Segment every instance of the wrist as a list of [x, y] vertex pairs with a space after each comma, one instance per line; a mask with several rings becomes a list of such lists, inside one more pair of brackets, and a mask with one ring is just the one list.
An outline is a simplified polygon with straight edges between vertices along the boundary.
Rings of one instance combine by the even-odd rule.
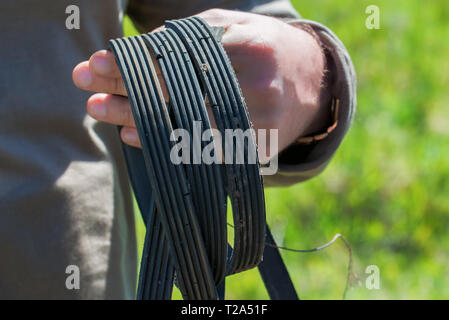
[[315, 54], [320, 56], [322, 60], [322, 64], [315, 64], [318, 69], [321, 76], [319, 90], [315, 92], [316, 96], [315, 98], [316, 104], [312, 106], [313, 112], [311, 112], [309, 120], [302, 129], [295, 142], [302, 141], [311, 141], [323, 139], [329, 132], [333, 130], [336, 125], [335, 115], [338, 110], [338, 101], [334, 101], [331, 96], [328, 84], [331, 83], [330, 74], [327, 68], [327, 53], [324, 45], [317, 34], [310, 25], [303, 23], [296, 24], [291, 24], [291, 25], [300, 29], [308, 34], [312, 38], [319, 49], [319, 53]]

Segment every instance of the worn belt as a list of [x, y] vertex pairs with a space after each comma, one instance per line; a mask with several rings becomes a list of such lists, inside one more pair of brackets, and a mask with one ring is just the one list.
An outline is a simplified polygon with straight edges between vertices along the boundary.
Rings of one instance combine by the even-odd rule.
[[[242, 93], [228, 57], [220, 41], [221, 28], [211, 28], [199, 17], [191, 17], [186, 19], [167, 21], [165, 30], [133, 37], [110, 40], [110, 47], [114, 54], [124, 80], [134, 119], [142, 146], [142, 150], [122, 144], [131, 182], [146, 228], [146, 233], [139, 277], [137, 299], [170, 299], [174, 282], [179, 287], [184, 299], [223, 299], [225, 276], [258, 266], [272, 299], [298, 299], [293, 285], [265, 221], [265, 208], [262, 178], [259, 173], [255, 137], [250, 134], [243, 142], [243, 149], [238, 146], [226, 145], [226, 129], [245, 131], [252, 128]], [[205, 97], [212, 110], [215, 122], [222, 138], [223, 156], [232, 148], [232, 163], [206, 163], [194, 161], [192, 152], [188, 163], [174, 164], [169, 156], [172, 151], [179, 152], [179, 145], [172, 139], [175, 129], [183, 129], [189, 133], [190, 145], [196, 147], [193, 151], [198, 153], [211, 142], [200, 141], [200, 145], [190, 138], [202, 136], [205, 130], [211, 129], [211, 123], [207, 113]], [[228, 196], [232, 207], [234, 230], [233, 247], [227, 243], [227, 200]], [[167, 103], [158, 78], [157, 67], [160, 71], [167, 91]], [[249, 161], [249, 153], [254, 151], [255, 163]], [[236, 163], [239, 157], [245, 160], [243, 164]], [[271, 245], [265, 248], [265, 241]]]

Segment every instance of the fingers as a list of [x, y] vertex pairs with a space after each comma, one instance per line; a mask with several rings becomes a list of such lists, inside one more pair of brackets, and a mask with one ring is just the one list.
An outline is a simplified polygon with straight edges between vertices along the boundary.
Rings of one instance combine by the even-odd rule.
[[134, 127], [123, 127], [121, 130], [120, 135], [122, 140], [127, 144], [138, 148], [142, 148], [141, 145], [140, 140], [138, 136], [137, 129]]
[[72, 78], [75, 85], [84, 90], [96, 92], [100, 92], [126, 96], [127, 94], [119, 69], [115, 61], [112, 53], [105, 50], [97, 52], [91, 56], [90, 60], [82, 62], [75, 67], [72, 74]]
[[90, 66], [93, 72], [100, 76], [111, 78], [120, 78], [121, 74], [119, 69], [115, 61], [114, 55], [111, 51], [105, 50], [101, 50], [94, 53], [89, 60]]
[[125, 97], [112, 95], [110, 94], [98, 93], [90, 97], [87, 103], [87, 111], [90, 116], [97, 120], [117, 125], [123, 126], [120, 133], [121, 139], [127, 144], [136, 147], [141, 148], [141, 144], [138, 135], [130, 107], [129, 100]]
[[130, 106], [129, 100], [125, 97], [108, 94], [100, 93], [99, 94], [95, 94], [88, 99], [87, 106], [87, 111], [90, 116], [97, 120], [108, 123], [123, 126], [135, 127], [135, 125]]
[[[135, 147], [142, 148], [135, 125], [125, 87], [121, 75], [120, 71], [111, 52], [103, 50], [93, 54], [90, 59], [77, 65], [74, 70], [72, 75], [74, 83], [81, 89], [96, 92], [102, 92], [92, 95], [87, 102], [87, 111], [90, 116], [97, 120], [111, 124], [123, 126], [120, 134], [123, 141], [128, 144]], [[162, 80], [161, 84], [164, 96], [167, 96], [165, 84]], [[160, 73], [157, 67], [157, 72], [160, 82], [162, 79]]]

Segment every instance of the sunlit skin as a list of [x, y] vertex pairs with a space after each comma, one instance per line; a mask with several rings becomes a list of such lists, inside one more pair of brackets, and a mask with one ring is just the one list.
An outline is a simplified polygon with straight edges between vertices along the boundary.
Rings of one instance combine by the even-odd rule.
[[[222, 42], [236, 72], [255, 129], [279, 129], [279, 151], [284, 149], [299, 137], [325, 129], [330, 114], [328, 100], [322, 92], [320, 96], [325, 65], [322, 51], [316, 40], [308, 33], [297, 27], [291, 26], [275, 18], [249, 13], [217, 9], [213, 9], [198, 14], [212, 26], [222, 26], [225, 30]], [[99, 121], [122, 126], [121, 139], [129, 145], [140, 147], [140, 143], [131, 112], [128, 97], [118, 67], [111, 52], [105, 49], [94, 53], [89, 60], [79, 63], [73, 70], [73, 81], [80, 89], [95, 92], [87, 101], [87, 111], [89, 115]]]

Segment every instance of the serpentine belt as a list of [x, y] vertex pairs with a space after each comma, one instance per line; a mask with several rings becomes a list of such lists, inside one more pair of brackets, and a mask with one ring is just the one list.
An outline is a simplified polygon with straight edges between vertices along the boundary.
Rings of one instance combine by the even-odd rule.
[[[122, 144], [134, 193], [147, 229], [139, 276], [137, 299], [170, 299], [174, 282], [179, 287], [184, 299], [223, 299], [225, 277], [258, 266], [271, 299], [298, 299], [293, 285], [266, 223], [263, 184], [260, 174], [254, 133], [247, 135], [236, 143], [229, 143], [229, 130], [244, 132], [252, 128], [243, 96], [229, 59], [219, 40], [221, 29], [208, 26], [206, 22], [197, 17], [167, 21], [165, 30], [133, 37], [111, 40], [110, 44], [124, 81], [142, 148], [138, 149]], [[231, 202], [234, 226], [234, 238], [232, 249], [227, 240], [227, 196]], [[188, 146], [193, 146], [193, 154], [184, 154], [184, 149], [177, 140], [176, 128], [188, 133]], [[194, 157], [211, 144], [215, 147], [210, 154], [216, 161], [206, 163]], [[211, 134], [211, 125], [205, 101], [211, 108], [221, 141]], [[165, 83], [167, 103], [157, 73], [157, 66]], [[172, 153], [179, 155], [182, 150], [182, 162], [178, 163], [171, 158]], [[213, 141], [204, 141], [204, 135]], [[194, 137], [201, 139], [199, 145]], [[232, 159], [226, 158], [231, 153]]]

